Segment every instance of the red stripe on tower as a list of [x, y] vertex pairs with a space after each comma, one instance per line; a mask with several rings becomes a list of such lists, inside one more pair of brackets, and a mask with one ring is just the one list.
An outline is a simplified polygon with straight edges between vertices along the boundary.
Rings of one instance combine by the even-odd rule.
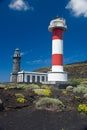
[[59, 28], [54, 28], [53, 30], [53, 34], [52, 39], [63, 39], [62, 33], [63, 35], [63, 30]]
[[53, 54], [52, 57], [52, 63], [53, 67], [55, 65], [63, 65], [63, 55], [61, 54]]

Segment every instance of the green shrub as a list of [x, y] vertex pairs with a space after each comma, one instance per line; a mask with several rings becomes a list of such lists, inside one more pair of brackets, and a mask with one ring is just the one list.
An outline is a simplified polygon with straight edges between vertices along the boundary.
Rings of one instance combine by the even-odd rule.
[[56, 106], [61, 109], [64, 109], [64, 104], [62, 103], [63, 102], [58, 99], [46, 97], [42, 98], [41, 97], [37, 103], [36, 101], [36, 107], [38, 108], [42, 108], [47, 105], [48, 105], [48, 104], [52, 106]]
[[81, 82], [81, 83], [86, 85], [87, 87], [87, 77], [85, 80]]
[[6, 86], [4, 84], [0, 84], [0, 88], [4, 88]]
[[15, 97], [18, 98], [24, 98], [24, 95], [21, 93], [15, 93]]
[[85, 95], [87, 92], [87, 88], [85, 88], [83, 92]]
[[66, 89], [68, 91], [72, 91], [73, 89], [73, 87], [71, 86], [67, 86]]
[[80, 99], [80, 96], [75, 96], [75, 99]]
[[73, 89], [73, 93], [76, 93], [77, 91], [77, 87], [74, 87]]
[[83, 90], [86, 88], [79, 86], [81, 87], [77, 87], [77, 93], [83, 93]]
[[23, 88], [19, 85], [18, 84], [15, 88], [19, 90]]
[[78, 85], [73, 91], [76, 91], [78, 93], [84, 93], [82, 94], [87, 93], [87, 87], [85, 87], [85, 86], [81, 84], [82, 85]]
[[63, 127], [61, 130], [65, 130]]
[[87, 94], [86, 92], [83, 96], [83, 97], [87, 99]]
[[12, 89], [14, 89], [16, 87], [11, 85], [7, 88]]
[[72, 84], [72, 86], [76, 86], [80, 84], [80, 81], [77, 79], [73, 79]]
[[40, 89], [40, 87], [39, 86], [35, 84], [31, 84], [30, 86], [29, 84], [29, 89], [33, 89], [31, 90], [36, 89]]
[[87, 105], [85, 104], [80, 104], [78, 107], [78, 112], [83, 112], [87, 114]]
[[21, 103], [25, 103], [25, 99], [23, 98], [17, 98], [17, 102]]
[[23, 90], [28, 90], [30, 88], [27, 86], [23, 86], [23, 88], [22, 86]]
[[59, 90], [58, 86], [54, 86], [52, 85], [48, 87], [53, 91], [58, 91]]

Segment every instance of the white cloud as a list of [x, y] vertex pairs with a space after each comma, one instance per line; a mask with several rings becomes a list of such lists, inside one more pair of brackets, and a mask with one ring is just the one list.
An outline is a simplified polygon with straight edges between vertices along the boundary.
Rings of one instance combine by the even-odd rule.
[[79, 17], [77, 16], [82, 16], [87, 17], [87, 0], [69, 0], [71, 1], [67, 4], [66, 9], [70, 9], [74, 15], [74, 16]]
[[38, 64], [42, 63], [42, 60], [32, 60], [34, 61], [29, 61], [26, 63], [31, 64]]
[[33, 7], [30, 7], [27, 1], [21, 0], [12, 0], [10, 4], [9, 3], [9, 8], [13, 10], [23, 11], [32, 10], [33, 10]]
[[20, 55], [23, 56], [25, 55], [25, 52], [21, 52]]
[[30, 52], [27, 51], [25, 52], [21, 52], [20, 55], [23, 56], [28, 54]]
[[28, 61], [26, 62], [29, 64], [42, 64], [49, 65], [51, 63], [51, 59], [46, 59], [44, 60], [40, 59], [36, 59], [38, 60]]

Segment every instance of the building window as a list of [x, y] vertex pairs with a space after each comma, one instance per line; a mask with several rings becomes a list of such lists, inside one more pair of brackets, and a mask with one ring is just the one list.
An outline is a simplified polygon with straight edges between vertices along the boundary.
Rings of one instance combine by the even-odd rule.
[[43, 77], [42, 75], [42, 81], [46, 80], [45, 79], [44, 75]]
[[40, 82], [40, 76], [37, 76], [37, 82]]
[[30, 80], [30, 75], [28, 75], [27, 77], [27, 81], [29, 84]]
[[32, 76], [32, 82], [35, 82], [35, 76]]

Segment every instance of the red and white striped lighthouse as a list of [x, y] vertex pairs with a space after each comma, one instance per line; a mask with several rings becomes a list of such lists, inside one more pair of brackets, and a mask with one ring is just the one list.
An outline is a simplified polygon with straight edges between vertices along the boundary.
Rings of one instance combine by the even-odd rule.
[[67, 27], [64, 19], [62, 18], [57, 17], [57, 18], [51, 21], [49, 26], [48, 29], [51, 33], [52, 31], [52, 72], [49, 72], [48, 75], [48, 81], [67, 81], [67, 73], [63, 71], [63, 32], [66, 31]]

